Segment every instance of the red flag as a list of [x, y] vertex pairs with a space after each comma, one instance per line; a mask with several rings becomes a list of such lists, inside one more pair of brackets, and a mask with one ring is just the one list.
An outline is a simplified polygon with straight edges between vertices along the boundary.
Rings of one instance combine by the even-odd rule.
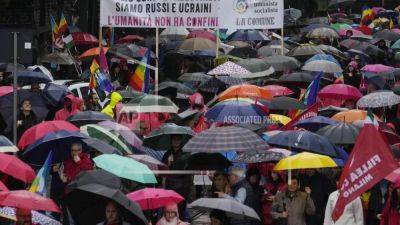
[[281, 130], [285, 131], [286, 130], [290, 130], [292, 129], [294, 124], [300, 120], [306, 119], [309, 118], [316, 116], [317, 116], [318, 112], [319, 103], [315, 103], [312, 105], [303, 112], [293, 119], [288, 123], [279, 130]]
[[354, 147], [349, 157], [343, 170], [339, 181], [340, 193], [332, 215], [332, 220], [337, 221], [343, 213], [345, 206], [384, 178], [398, 167], [397, 163], [396, 163], [389, 147], [382, 137], [381, 133], [377, 130], [373, 124], [365, 124], [358, 136]]

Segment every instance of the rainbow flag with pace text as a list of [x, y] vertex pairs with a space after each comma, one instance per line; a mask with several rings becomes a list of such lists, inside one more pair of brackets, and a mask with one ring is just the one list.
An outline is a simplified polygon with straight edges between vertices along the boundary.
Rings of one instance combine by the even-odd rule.
[[[142, 64], [139, 64], [136, 69], [134, 73], [131, 76], [129, 82], [130, 85], [134, 90], [146, 93], [149, 93], [150, 79], [150, 72], [149, 68]], [[145, 64], [149, 64], [150, 60], [150, 50], [147, 50], [141, 61], [141, 62]]]

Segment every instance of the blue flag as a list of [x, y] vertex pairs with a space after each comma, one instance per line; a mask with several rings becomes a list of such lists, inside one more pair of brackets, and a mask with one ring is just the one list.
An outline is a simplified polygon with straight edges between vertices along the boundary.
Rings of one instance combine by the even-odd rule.
[[319, 87], [320, 79], [323, 73], [321, 72], [319, 72], [312, 82], [308, 87], [305, 94], [304, 98], [305, 102], [304, 103], [309, 107], [315, 103], [317, 99], [317, 95], [319, 90]]

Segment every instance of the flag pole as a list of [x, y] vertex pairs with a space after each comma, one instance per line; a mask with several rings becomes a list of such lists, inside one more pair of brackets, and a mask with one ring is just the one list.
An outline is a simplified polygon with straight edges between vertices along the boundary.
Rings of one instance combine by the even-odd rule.
[[102, 46], [102, 27], [103, 26], [99, 25], [99, 54], [100, 52], [101, 49], [100, 49]]
[[160, 28], [156, 27], [156, 47], [155, 45], [156, 62], [155, 79], [155, 83], [154, 90], [156, 95], [158, 94], [158, 90], [159, 76], [159, 29]]
[[282, 26], [281, 31], [281, 55], [284, 55], [284, 29]]
[[217, 38], [216, 43], [216, 60], [219, 56], [219, 50], [220, 42], [219, 35], [220, 37], [220, 32], [219, 28], [217, 28], [216, 33], [216, 40]]

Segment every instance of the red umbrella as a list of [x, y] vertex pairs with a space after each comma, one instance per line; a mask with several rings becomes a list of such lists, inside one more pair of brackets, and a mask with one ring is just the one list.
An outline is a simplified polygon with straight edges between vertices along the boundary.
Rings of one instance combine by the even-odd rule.
[[320, 98], [330, 98], [344, 100], [350, 99], [356, 101], [362, 97], [362, 95], [360, 91], [356, 88], [350, 85], [342, 84], [332, 84], [325, 87], [319, 91], [318, 96]]
[[5, 184], [0, 181], [0, 191], [8, 191], [8, 189], [5, 185]]
[[278, 85], [268, 85], [263, 87], [263, 89], [265, 89], [269, 91], [274, 97], [279, 96], [285, 96], [293, 94], [294, 92], [290, 89], [286, 87]]
[[7, 206], [17, 208], [46, 211], [60, 212], [60, 210], [56, 203], [52, 199], [46, 198], [34, 193], [24, 190], [19, 190], [15, 191], [6, 191], [0, 192], [0, 206]]
[[218, 41], [217, 40], [215, 35], [207, 31], [197, 30], [196, 31], [192, 31], [188, 36], [187, 39], [194, 38], [203, 38], [208, 39], [214, 42]]
[[99, 44], [99, 40], [94, 36], [91, 34], [83, 32], [74, 32], [76, 33], [72, 33], [73, 40], [75, 45], [97, 45]]
[[59, 130], [74, 131], [79, 131], [79, 128], [72, 124], [66, 121], [54, 120], [52, 121], [48, 121], [40, 123], [30, 128], [24, 132], [18, 144], [18, 148], [22, 149], [33, 143], [39, 139], [52, 132], [61, 131]]
[[136, 35], [128, 35], [116, 41], [116, 43], [120, 44], [123, 43], [132, 43], [138, 41], [143, 41], [144, 39], [143, 37]]
[[11, 86], [0, 86], [0, 97], [10, 93], [13, 92], [13, 87]]
[[31, 183], [34, 179], [36, 175], [33, 169], [28, 165], [24, 162], [17, 158], [16, 156], [0, 153], [0, 171], [26, 183]]
[[161, 208], [170, 203], [178, 203], [184, 200], [184, 198], [175, 192], [176, 191], [154, 188], [146, 188], [127, 194], [127, 197], [131, 200], [137, 202], [140, 206], [142, 210], [155, 209]]
[[356, 28], [355, 29], [360, 31], [364, 33], [366, 35], [372, 35], [372, 29], [370, 27], [363, 25], [361, 26], [360, 26]]

